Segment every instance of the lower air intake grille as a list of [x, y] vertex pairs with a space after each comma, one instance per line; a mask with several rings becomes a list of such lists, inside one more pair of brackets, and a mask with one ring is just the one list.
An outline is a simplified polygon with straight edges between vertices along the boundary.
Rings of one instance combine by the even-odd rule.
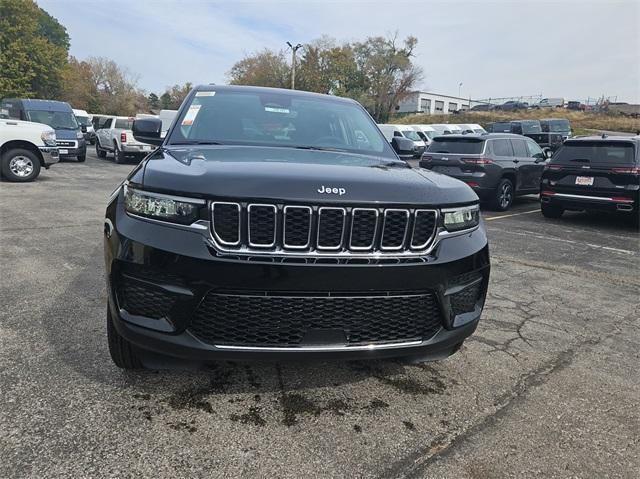
[[270, 347], [291, 347], [304, 346], [307, 335], [320, 331], [337, 331], [344, 339], [341, 343], [347, 345], [412, 341], [431, 338], [439, 329], [441, 322], [440, 311], [434, 294], [429, 292], [406, 294], [392, 294], [377, 296], [366, 295], [358, 296], [303, 296], [269, 295], [265, 293], [243, 294], [221, 294], [210, 292], [205, 297], [197, 309], [189, 331], [208, 344], [239, 346]]
[[468, 273], [455, 278], [450, 282], [453, 284], [467, 284], [471, 283], [475, 280], [480, 279], [480, 280], [463, 289], [457, 293], [450, 295], [450, 301], [453, 314], [456, 315], [473, 311], [479, 299], [482, 292], [483, 281], [478, 273]]
[[175, 298], [170, 294], [161, 289], [142, 282], [123, 277], [119, 285], [118, 299], [121, 307], [131, 314], [143, 316], [155, 319], [160, 319], [167, 316], [175, 302]]

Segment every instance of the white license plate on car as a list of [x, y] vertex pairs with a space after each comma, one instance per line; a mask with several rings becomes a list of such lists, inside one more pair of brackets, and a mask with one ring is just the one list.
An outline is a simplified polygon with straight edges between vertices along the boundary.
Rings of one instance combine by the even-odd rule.
[[594, 182], [594, 177], [577, 176], [575, 182], [576, 185], [591, 186]]
[[68, 154], [68, 149], [59, 149], [59, 154], [65, 155], [63, 154]]
[[151, 147], [149, 146], [144, 146], [142, 147], [144, 151], [150, 151], [151, 149]]

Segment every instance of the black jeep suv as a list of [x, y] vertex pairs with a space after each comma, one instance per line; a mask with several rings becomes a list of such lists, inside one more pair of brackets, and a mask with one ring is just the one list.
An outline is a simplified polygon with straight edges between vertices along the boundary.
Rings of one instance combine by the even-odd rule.
[[420, 161], [420, 167], [460, 179], [469, 185], [483, 201], [487, 201], [495, 210], [504, 211], [510, 208], [516, 195], [539, 194], [539, 184], [544, 165], [549, 153], [545, 152], [531, 139], [520, 135], [492, 133], [477, 135], [451, 135], [435, 137]]
[[565, 210], [595, 210], [624, 213], [637, 221], [639, 213], [640, 167], [640, 137], [603, 137], [585, 137], [566, 140], [561, 149], [557, 151], [545, 169], [541, 181], [541, 210], [544, 216], [552, 218], [559, 218]]
[[412, 148], [411, 142], [395, 138], [391, 147], [366, 111], [355, 101], [330, 96], [279, 89], [227, 86], [200, 86], [189, 93], [167, 135], [161, 139], [162, 125], [158, 119], [139, 119], [132, 126], [136, 139], [160, 146], [136, 167], [111, 197], [106, 212], [104, 241], [108, 289], [108, 338], [112, 359], [120, 368], [143, 368], [146, 349], [164, 355], [198, 360], [320, 357], [353, 358], [408, 356], [415, 360], [438, 359], [453, 354], [476, 328], [484, 304], [489, 275], [489, 257], [486, 233], [480, 218], [477, 197], [470, 187], [454, 179], [410, 167], [396, 155]]

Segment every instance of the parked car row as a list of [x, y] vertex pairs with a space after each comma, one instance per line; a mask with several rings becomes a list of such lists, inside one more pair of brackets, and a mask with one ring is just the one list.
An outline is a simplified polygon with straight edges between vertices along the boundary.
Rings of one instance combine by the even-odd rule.
[[564, 108], [572, 110], [581, 110], [583, 111], [588, 109], [588, 106], [578, 101], [568, 101], [564, 98], [558, 97], [556, 98], [544, 98], [533, 104], [529, 104], [528, 102], [519, 100], [510, 100], [500, 104], [483, 103], [473, 106], [469, 111], [514, 111], [531, 109], [556, 108]]
[[510, 133], [522, 135], [529, 137], [535, 141], [542, 147], [547, 147], [554, 151], [558, 149], [566, 139], [572, 135], [570, 122], [566, 119], [552, 118], [553, 119], [531, 120], [516, 120], [491, 123], [487, 124], [487, 131], [494, 133]]
[[481, 125], [475, 124], [415, 124], [411, 125], [389, 124], [377, 124], [389, 142], [394, 137], [402, 137], [414, 141], [414, 157], [419, 158], [435, 137], [440, 135], [461, 134], [474, 134], [486, 133], [486, 131]]
[[530, 137], [507, 132], [476, 135], [452, 135], [435, 137], [419, 163], [421, 167], [459, 179], [471, 187], [482, 201], [489, 203], [495, 210], [504, 211], [510, 208], [516, 196], [540, 193], [542, 214], [547, 217], [558, 218], [567, 210], [595, 210], [630, 214], [637, 222], [640, 212], [640, 137], [618, 137], [610, 136], [576, 138], [565, 141], [553, 155], [550, 148], [543, 148]]

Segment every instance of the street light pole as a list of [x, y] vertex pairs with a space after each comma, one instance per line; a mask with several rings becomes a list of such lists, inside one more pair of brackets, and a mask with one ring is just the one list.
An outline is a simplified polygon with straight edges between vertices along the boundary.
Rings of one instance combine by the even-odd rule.
[[288, 45], [292, 52], [292, 56], [291, 77], [291, 90], [295, 89], [295, 84], [296, 64], [296, 51], [304, 45], [298, 43], [294, 47], [291, 43], [287, 41], [287, 45]]
[[461, 87], [463, 86], [463, 82], [460, 82], [459, 85], [459, 89], [458, 96], [460, 99], [461, 91]]

